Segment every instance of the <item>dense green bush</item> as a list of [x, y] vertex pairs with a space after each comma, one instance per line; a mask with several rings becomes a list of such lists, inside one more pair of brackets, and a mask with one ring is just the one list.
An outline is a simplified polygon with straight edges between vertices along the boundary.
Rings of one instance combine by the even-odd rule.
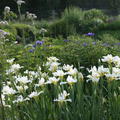
[[100, 36], [102, 40], [102, 36], [106, 35], [106, 34], [113, 37], [115, 39], [116, 39], [120, 40], [120, 31], [118, 30], [113, 31], [115, 30], [105, 30], [101, 31], [97, 31], [96, 34], [96, 35], [99, 39]]
[[57, 20], [57, 21], [50, 25], [50, 33], [52, 36], [56, 36], [63, 35], [61, 36], [66, 37], [71, 34], [75, 34], [76, 32], [76, 27], [75, 29], [74, 25], [72, 25], [68, 24], [65, 20], [64, 22], [64, 19], [60, 19], [62, 20]]
[[12, 28], [13, 26], [16, 30], [17, 32], [17, 40], [20, 42], [24, 42], [26, 44], [31, 42], [35, 40], [35, 37], [34, 32], [36, 31], [35, 27], [30, 26], [30, 25], [18, 23], [14, 23], [16, 24], [12, 24]]
[[66, 8], [62, 15], [61, 19], [56, 20], [55, 22], [50, 25], [50, 28], [51, 34], [55, 36], [62, 35], [66, 37], [70, 35], [74, 35], [76, 33], [78, 34], [83, 33], [95, 31], [99, 26], [102, 26], [106, 25], [107, 19], [108, 18], [107, 15], [106, 15], [100, 10], [95, 9], [84, 11], [81, 10], [81, 9], [74, 7], [69, 7], [71, 8]]
[[10, 40], [17, 40], [18, 42], [22, 42], [23, 43], [24, 42], [26, 44], [31, 42], [35, 40], [35, 35], [37, 30], [33, 25], [33, 27], [27, 24], [19, 23], [10, 23], [7, 25], [2, 25], [1, 24], [0, 29], [5, 30], [5, 31], [10, 33]]
[[105, 15], [103, 11], [96, 9], [93, 9], [85, 11], [85, 15], [84, 16], [86, 20], [97, 19], [95, 18], [100, 19], [102, 20], [105, 21], [107, 20], [107, 16]]
[[113, 21], [113, 22], [99, 25], [98, 27], [94, 29], [94, 30], [98, 36], [105, 34], [109, 34], [116, 38], [116, 39], [120, 39], [120, 21]]
[[[49, 55], [57, 56], [59, 58], [64, 61], [64, 63], [74, 64], [77, 67], [79, 67], [79, 63], [80, 64], [86, 67], [90, 67], [94, 65], [98, 65], [98, 63], [97, 59], [101, 58], [103, 56], [112, 53], [110, 54], [117, 55], [115, 54], [119, 55], [119, 51], [118, 49], [119, 45], [117, 47], [117, 43], [119, 44], [119, 41], [113, 37], [107, 36], [108, 35], [102, 37], [104, 38], [101, 38], [101, 41], [96, 40], [90, 37], [80, 36], [72, 36], [68, 37], [68, 39], [64, 41], [64, 45], [56, 47], [55, 45], [49, 48]], [[107, 43], [106, 40], [109, 40]], [[110, 39], [111, 38], [111, 41]]]
[[59, 19], [50, 26], [50, 32], [51, 30], [52, 34], [57, 35], [61, 35], [66, 36], [80, 32], [79, 31], [79, 26], [81, 23], [84, 17], [84, 13], [81, 9], [73, 7], [69, 7], [71, 8], [66, 8], [62, 15], [61, 19]]
[[16, 40], [17, 32], [15, 28], [10, 24], [8, 25], [0, 25], [0, 29], [4, 30], [5, 31], [10, 33], [8, 34], [10, 34], [8, 38], [9, 38], [10, 41], [15, 41]]
[[98, 28], [99, 32], [101, 30], [119, 30], [120, 28], [120, 21], [118, 19], [117, 21], [109, 22], [111, 23], [101, 24]]

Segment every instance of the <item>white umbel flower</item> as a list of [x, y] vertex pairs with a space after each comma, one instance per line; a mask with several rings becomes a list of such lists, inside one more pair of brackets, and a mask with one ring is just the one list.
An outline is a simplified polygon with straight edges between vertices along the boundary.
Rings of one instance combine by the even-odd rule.
[[5, 14], [6, 13], [9, 13], [10, 11], [10, 7], [6, 6], [4, 9]]
[[25, 4], [25, 1], [21, 0], [17, 0], [17, 4], [20, 6], [23, 4]]

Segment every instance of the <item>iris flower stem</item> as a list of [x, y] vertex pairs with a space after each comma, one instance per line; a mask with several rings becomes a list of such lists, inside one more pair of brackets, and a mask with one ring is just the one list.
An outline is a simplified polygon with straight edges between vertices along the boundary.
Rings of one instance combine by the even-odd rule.
[[5, 120], [5, 114], [4, 107], [2, 99], [1, 90], [0, 91], [0, 103], [2, 107], [2, 120]]

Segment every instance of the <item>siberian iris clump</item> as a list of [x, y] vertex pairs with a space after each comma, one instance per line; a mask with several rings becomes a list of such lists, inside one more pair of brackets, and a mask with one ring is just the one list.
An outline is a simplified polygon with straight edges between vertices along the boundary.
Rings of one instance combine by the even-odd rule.
[[[7, 115], [7, 118], [15, 119], [21, 117], [25, 120], [29, 118], [33, 120], [39, 119], [39, 116], [43, 116], [45, 118], [42, 120], [47, 120], [50, 114], [52, 119], [57, 118], [57, 119], [62, 118], [68, 120], [68, 116], [65, 115], [69, 113], [69, 118], [73, 119], [74, 117], [78, 119], [82, 117], [78, 116], [79, 112], [85, 119], [86, 115], [86, 111], [92, 110], [88, 113], [93, 115], [93, 118], [97, 114], [100, 118], [99, 120], [104, 117], [109, 119], [116, 116], [107, 116], [113, 112], [112, 111], [113, 104], [119, 104], [119, 93], [120, 91], [118, 83], [120, 79], [120, 57], [116, 56], [108, 55], [103, 57], [101, 60], [101, 65], [104, 61], [106, 63], [106, 67], [103, 65], [90, 67], [92, 68], [88, 70], [88, 74], [89, 75], [85, 76], [72, 65], [64, 64], [63, 66], [58, 58], [54, 57], [48, 57], [46, 62], [44, 62], [42, 66], [36, 65], [36, 70], [33, 71], [26, 69], [22, 65], [16, 63], [14, 58], [6, 61], [9, 65], [9, 67], [7, 67], [5, 75], [8, 79], [6, 82], [2, 82], [3, 85], [1, 93], [2, 93], [2, 101], [5, 111], [5, 116]], [[95, 110], [102, 112], [102, 116], [97, 113], [93, 114]], [[112, 110], [105, 114], [103, 114], [106, 109]], [[82, 89], [91, 91], [84, 93]], [[12, 111], [10, 110], [14, 111], [14, 114], [6, 114]], [[98, 107], [91, 110], [91, 107], [94, 107], [94, 105]], [[116, 99], [116, 101], [111, 101], [111, 99]], [[49, 113], [44, 112], [48, 109]], [[86, 120], [91, 118], [89, 115]], [[71, 115], [71, 112], [77, 115]], [[63, 110], [64, 114], [59, 111]], [[83, 87], [83, 83], [87, 85]], [[90, 85], [89, 81], [93, 82]], [[118, 109], [116, 113], [120, 112]], [[23, 112], [19, 111], [23, 109]], [[33, 113], [31, 115], [31, 109]], [[55, 113], [58, 116], [54, 116]], [[89, 99], [92, 100], [88, 102]], [[86, 98], [87, 95], [89, 98]], [[105, 82], [107, 85], [106, 87]], [[24, 71], [21, 70], [24, 69]], [[105, 105], [108, 104], [108, 106]]]

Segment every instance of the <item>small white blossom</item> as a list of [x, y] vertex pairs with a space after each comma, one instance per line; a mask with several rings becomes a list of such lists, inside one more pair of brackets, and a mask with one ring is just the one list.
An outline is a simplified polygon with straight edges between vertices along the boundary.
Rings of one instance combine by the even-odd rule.
[[14, 73], [18, 72], [21, 68], [24, 68], [18, 64], [14, 64], [12, 65], [11, 65], [9, 70], [6, 70], [6, 74]]
[[14, 64], [13, 63], [15, 59], [16, 58], [11, 58], [13, 59], [9, 59], [6, 61], [10, 64]]
[[67, 83], [69, 84], [73, 84], [77, 82], [78, 81], [71, 76], [68, 76], [67, 79]]
[[48, 81], [47, 80], [46, 84], [53, 84], [51, 83], [56, 84], [58, 83], [60, 79], [55, 77], [50, 77]]
[[108, 56], [103, 56], [103, 59], [101, 59], [103, 63], [104, 62], [110, 63], [109, 64], [113, 62], [113, 56], [110, 54], [106, 55]]
[[42, 28], [40, 29], [40, 33], [46, 33], [48, 31], [46, 29]]
[[39, 79], [39, 83], [35, 85], [37, 87], [45, 85], [45, 80], [46, 79], [43, 78]]
[[22, 91], [23, 93], [23, 91], [28, 89], [28, 86], [16, 86], [16, 87], [19, 93], [20, 92], [21, 93]]
[[6, 6], [4, 9], [5, 14], [6, 13], [9, 13], [10, 11], [10, 7]]
[[43, 91], [39, 91], [41, 92], [32, 92], [29, 96], [29, 98], [35, 98], [39, 96], [39, 95], [43, 93]]
[[49, 70], [53, 72], [57, 70], [59, 65], [61, 64], [57, 62], [52, 62], [50, 65], [50, 66]]
[[16, 82], [19, 82], [21, 84], [26, 84], [32, 82], [30, 79], [29, 81], [27, 76], [19, 76], [17, 77], [16, 78]]
[[72, 76], [76, 76], [78, 72], [76, 68], [72, 69], [70, 69], [67, 73], [67, 74]]
[[16, 93], [16, 91], [12, 88], [8, 86], [3, 86], [2, 93], [5, 95], [12, 95]]
[[0, 21], [0, 25], [8, 25], [8, 22], [6, 21]]
[[62, 70], [58, 70], [52, 74], [56, 77], [61, 77], [62, 78], [65, 74]]
[[71, 71], [69, 70], [73, 69], [73, 64], [72, 66], [68, 65], [64, 65], [63, 68], [63, 70], [67, 71]]
[[67, 97], [71, 94], [67, 93], [64, 89], [64, 91], [58, 95], [58, 99], [54, 99], [55, 102], [68, 102], [66, 101], [71, 102], [73, 101], [71, 99], [67, 99]]
[[48, 62], [52, 63], [53, 62], [57, 62], [59, 59], [55, 57], [51, 57], [47, 58]]
[[37, 16], [36, 15], [32, 13], [26, 12], [27, 16], [26, 15], [27, 19], [31, 20], [36, 19], [37, 19]]
[[120, 74], [118, 77], [118, 75], [114, 73], [112, 74], [107, 74], [105, 75], [107, 79], [111, 81], [116, 80], [118, 80], [120, 76]]
[[25, 4], [25, 1], [21, 0], [17, 0], [17, 4], [20, 6], [23, 4]]
[[96, 67], [94, 66], [95, 67], [91, 68], [92, 69], [87, 71], [92, 74], [87, 76], [91, 81], [92, 79], [92, 82], [98, 82], [100, 78], [100, 74], [98, 72]]

